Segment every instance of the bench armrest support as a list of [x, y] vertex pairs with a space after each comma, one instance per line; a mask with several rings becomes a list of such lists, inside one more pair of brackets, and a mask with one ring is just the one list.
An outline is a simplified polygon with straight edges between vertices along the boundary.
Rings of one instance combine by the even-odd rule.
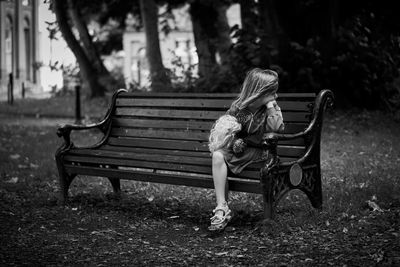
[[112, 99], [112, 103], [105, 116], [101, 122], [84, 125], [70, 124], [66, 124], [58, 128], [56, 133], [59, 137], [63, 137], [64, 139], [64, 147], [70, 147], [72, 144], [70, 135], [72, 131], [77, 130], [87, 130], [97, 128], [99, 129], [106, 135], [108, 129], [110, 125], [111, 119], [111, 115], [115, 108], [117, 95], [121, 93], [122, 92], [126, 92], [128, 91], [124, 89], [120, 89], [114, 93]]
[[[291, 140], [312, 135], [318, 131], [321, 131], [324, 112], [326, 108], [332, 108], [333, 106], [334, 96], [332, 91], [326, 89], [321, 91], [316, 98], [313, 113], [313, 119], [305, 130], [301, 132], [293, 134], [269, 133], [264, 134], [263, 139], [263, 146], [267, 148], [272, 148], [277, 146], [278, 141]], [[304, 160], [310, 153], [312, 148], [316, 142], [314, 137], [313, 140], [304, 157], [300, 161]]]

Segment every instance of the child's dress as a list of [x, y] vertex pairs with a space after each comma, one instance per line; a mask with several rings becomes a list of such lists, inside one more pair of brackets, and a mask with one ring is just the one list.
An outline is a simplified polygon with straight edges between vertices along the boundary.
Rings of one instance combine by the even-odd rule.
[[284, 125], [281, 111], [278, 105], [274, 105], [271, 109], [264, 106], [260, 107], [257, 111], [253, 113], [246, 109], [239, 110], [237, 107], [233, 106], [227, 111], [227, 114], [235, 116], [242, 125], [242, 130], [237, 135], [238, 138], [242, 138], [247, 145], [243, 152], [239, 154], [234, 153], [231, 148], [223, 150], [225, 158], [225, 160], [230, 171], [235, 174], [239, 174], [245, 167], [253, 162], [261, 159], [263, 152], [261, 146], [264, 134], [270, 132], [282, 132], [284, 129]]

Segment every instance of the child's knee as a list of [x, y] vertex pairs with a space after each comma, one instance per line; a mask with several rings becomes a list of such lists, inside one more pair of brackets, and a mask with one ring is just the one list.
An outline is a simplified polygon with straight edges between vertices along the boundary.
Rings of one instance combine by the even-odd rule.
[[212, 161], [214, 165], [220, 165], [225, 164], [225, 161], [223, 153], [219, 151], [215, 151], [214, 153], [213, 151], [212, 157]]

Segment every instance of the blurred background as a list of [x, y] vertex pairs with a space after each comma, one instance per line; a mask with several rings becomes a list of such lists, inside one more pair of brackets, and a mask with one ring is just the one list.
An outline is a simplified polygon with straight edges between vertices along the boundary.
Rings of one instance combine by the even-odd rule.
[[9, 89], [12, 84], [14, 97], [18, 98], [27, 95], [31, 97], [40, 98], [71, 93], [76, 84], [82, 85], [84, 95], [88, 98], [107, 95], [119, 88], [160, 92], [170, 91], [183, 92], [239, 92], [240, 86], [247, 71], [255, 67], [274, 69], [280, 74], [280, 92], [316, 92], [327, 87], [335, 92], [336, 106], [345, 108], [354, 107], [383, 110], [397, 113], [400, 107], [400, 80], [399, 76], [400, 50], [400, 22], [395, 14], [395, 1], [379, 2], [371, 0], [360, 1], [326, 0], [185, 0], [97, 0], [0, 0], [0, 98], [3, 102], [9, 95]]

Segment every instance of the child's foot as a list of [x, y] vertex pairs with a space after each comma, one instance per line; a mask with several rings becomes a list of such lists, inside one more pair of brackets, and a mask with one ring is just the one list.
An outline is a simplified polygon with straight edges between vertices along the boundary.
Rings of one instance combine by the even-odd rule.
[[211, 225], [207, 228], [211, 231], [219, 231], [224, 229], [232, 218], [232, 212], [227, 205], [226, 203], [224, 206], [219, 206], [217, 207], [213, 210], [214, 216], [210, 218], [211, 222]]

